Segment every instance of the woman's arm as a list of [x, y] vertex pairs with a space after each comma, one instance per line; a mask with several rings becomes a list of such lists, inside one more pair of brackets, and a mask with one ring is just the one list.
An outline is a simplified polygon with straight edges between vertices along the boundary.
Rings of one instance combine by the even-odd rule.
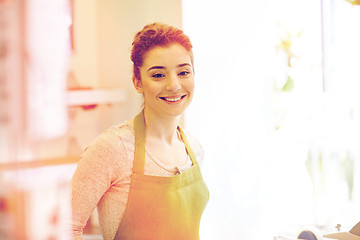
[[105, 132], [96, 139], [84, 152], [81, 156], [76, 170], [73, 176], [72, 181], [72, 226], [73, 236], [80, 239], [87, 221], [93, 212], [102, 196], [103, 196], [110, 187], [114, 176], [114, 169], [116, 166], [115, 162], [120, 160], [116, 157], [121, 149], [122, 144], [119, 144], [119, 139], [112, 136], [110, 132]]

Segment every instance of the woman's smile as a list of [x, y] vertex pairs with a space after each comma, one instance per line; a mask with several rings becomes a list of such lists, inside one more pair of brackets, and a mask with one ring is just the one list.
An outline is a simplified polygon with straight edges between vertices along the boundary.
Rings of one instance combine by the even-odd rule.
[[158, 97], [167, 103], [170, 104], [177, 104], [181, 102], [182, 102], [182, 100], [188, 95], [184, 94], [186, 95], [171, 96], [165, 97]]

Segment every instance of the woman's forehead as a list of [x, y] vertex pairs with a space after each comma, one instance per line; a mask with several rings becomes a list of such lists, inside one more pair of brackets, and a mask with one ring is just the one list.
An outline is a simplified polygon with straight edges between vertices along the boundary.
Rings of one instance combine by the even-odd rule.
[[143, 65], [144, 67], [148, 67], [154, 65], [158, 65], [160, 66], [172, 64], [178, 65], [187, 63], [191, 65], [191, 58], [190, 54], [184, 47], [179, 44], [170, 44], [172, 45], [164, 46], [158, 46], [150, 50], [145, 54], [144, 53]]

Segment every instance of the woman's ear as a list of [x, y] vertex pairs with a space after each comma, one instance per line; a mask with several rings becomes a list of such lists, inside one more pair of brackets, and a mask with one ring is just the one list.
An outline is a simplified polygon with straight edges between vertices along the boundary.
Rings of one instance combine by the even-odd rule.
[[133, 78], [133, 83], [135, 88], [138, 93], [143, 93], [142, 83], [141, 80], [137, 79], [134, 75]]

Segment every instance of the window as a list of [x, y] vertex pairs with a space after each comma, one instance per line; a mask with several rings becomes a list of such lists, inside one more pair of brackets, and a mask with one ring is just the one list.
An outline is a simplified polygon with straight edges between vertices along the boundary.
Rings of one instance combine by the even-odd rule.
[[[333, 231], [337, 223], [352, 226], [359, 220], [354, 214], [360, 206], [356, 201], [359, 192], [355, 173], [359, 173], [359, 150], [355, 147], [359, 140], [359, 108], [355, 99], [360, 77], [359, 68], [353, 67], [359, 64], [359, 35], [360, 31], [358, 27], [360, 6], [353, 6], [344, 0], [335, 0], [328, 2], [334, 6], [324, 6], [324, 26], [331, 27], [327, 21], [331, 20], [334, 28], [331, 32], [322, 26], [322, 6], [320, 1], [290, 1], [282, 0], [270, 1], [197, 1], [183, 0], [183, 28], [190, 36], [194, 45], [196, 90], [193, 102], [186, 115], [188, 129], [198, 138], [205, 148], [205, 158], [203, 174], [210, 190], [210, 200], [201, 224], [201, 236], [205, 239], [270, 239], [282, 233], [296, 234], [305, 226], [312, 226], [320, 231]], [[334, 73], [331, 80], [323, 77], [324, 66]], [[322, 56], [326, 57], [324, 62], [332, 65], [323, 65]], [[330, 33], [337, 40], [327, 38]]]

